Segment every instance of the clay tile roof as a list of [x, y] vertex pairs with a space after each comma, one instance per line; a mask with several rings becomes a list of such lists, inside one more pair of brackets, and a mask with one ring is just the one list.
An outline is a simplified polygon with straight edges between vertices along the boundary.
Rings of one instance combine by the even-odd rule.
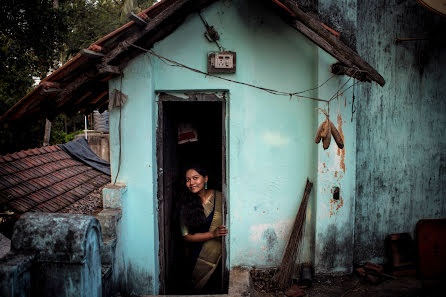
[[99, 171], [80, 161], [74, 159], [57, 145], [45, 147], [36, 148], [11, 154], [0, 156], [0, 203], [9, 209], [19, 214], [30, 211], [61, 212], [65, 212], [65, 208], [95, 192], [110, 182], [110, 176]]

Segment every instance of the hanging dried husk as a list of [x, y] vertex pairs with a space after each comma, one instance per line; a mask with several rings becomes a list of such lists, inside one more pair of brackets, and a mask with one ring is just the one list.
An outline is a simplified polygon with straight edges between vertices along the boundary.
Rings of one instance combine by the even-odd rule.
[[331, 135], [334, 138], [336, 143], [339, 148], [339, 149], [343, 149], [344, 145], [342, 138], [339, 132], [333, 123], [329, 119], [328, 113], [323, 109], [318, 108], [326, 117], [325, 121], [322, 122], [319, 126], [316, 133], [315, 142], [318, 143], [322, 140], [324, 150], [328, 149], [330, 145], [331, 141]]
[[330, 120], [330, 126], [331, 134], [332, 134], [334, 139], [336, 143], [339, 148], [339, 149], [343, 149], [344, 146], [342, 138], [339, 132], [336, 128], [334, 124]]
[[327, 130], [327, 133], [325, 137], [322, 137], [323, 146], [324, 150], [328, 149], [330, 145], [331, 139], [331, 125], [328, 123], [330, 122], [327, 117], [327, 127], [329, 127], [325, 130]]
[[324, 128], [324, 126], [326, 123], [325, 121], [321, 123], [317, 130], [316, 134], [315, 143], [317, 143], [317, 144], [321, 141], [322, 137], [322, 135], [321, 135]]

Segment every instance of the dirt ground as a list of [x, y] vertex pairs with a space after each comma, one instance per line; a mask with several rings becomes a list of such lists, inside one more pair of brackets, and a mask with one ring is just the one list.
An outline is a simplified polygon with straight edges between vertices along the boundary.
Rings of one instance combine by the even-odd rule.
[[[304, 289], [305, 293], [305, 297], [330, 297], [334, 296], [341, 297], [386, 297], [390, 296], [407, 297], [441, 297], [446, 296], [446, 280], [440, 281], [422, 281], [411, 276], [403, 277], [399, 277], [395, 279], [383, 278], [376, 284], [372, 284], [363, 277], [355, 274], [347, 275], [318, 275], [313, 278], [312, 286]], [[251, 296], [258, 297], [281, 297], [285, 296], [284, 292], [276, 288], [274, 284], [271, 282], [271, 278], [274, 274], [274, 270], [258, 270], [256, 271], [251, 271]]]
[[343, 275], [341, 276], [317, 276], [314, 280], [311, 288], [305, 290], [307, 297], [327, 297], [331, 296], [348, 297], [366, 297], [370, 296], [379, 297], [395, 296], [408, 297], [429, 297], [446, 296], [446, 285], [438, 281], [422, 281], [418, 280], [414, 277], [403, 277], [393, 280], [385, 280], [378, 284], [372, 284], [366, 281], [361, 277], [354, 275]]

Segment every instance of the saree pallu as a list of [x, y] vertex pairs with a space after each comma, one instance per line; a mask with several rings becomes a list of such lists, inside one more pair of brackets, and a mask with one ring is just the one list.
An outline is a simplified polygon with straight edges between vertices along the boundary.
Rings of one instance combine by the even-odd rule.
[[[221, 258], [222, 250], [222, 237], [211, 239], [204, 242], [195, 264], [192, 274], [192, 281], [195, 291], [200, 291], [205, 286], [217, 267]], [[222, 196], [221, 192], [214, 191], [213, 203], [208, 203], [203, 206], [206, 217], [213, 212], [213, 217], [208, 232], [213, 232], [218, 226], [222, 225]]]

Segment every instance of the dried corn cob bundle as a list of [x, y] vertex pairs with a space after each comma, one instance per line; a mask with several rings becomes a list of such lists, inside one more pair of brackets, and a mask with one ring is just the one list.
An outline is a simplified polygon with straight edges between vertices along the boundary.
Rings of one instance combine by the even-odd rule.
[[334, 124], [330, 120], [330, 130], [337, 145], [340, 149], [343, 149], [344, 146], [342, 138], [339, 132], [336, 128]]
[[328, 118], [327, 119], [327, 133], [325, 137], [322, 137], [323, 146], [324, 150], [328, 149], [329, 145], [330, 147], [331, 137], [331, 129]]
[[316, 134], [315, 143], [317, 143], [318, 144], [321, 140], [322, 137], [321, 134], [324, 128], [325, 122], [325, 121], [321, 123], [317, 130]]
[[321, 138], [327, 137], [326, 136], [328, 132], [329, 126], [328, 117], [323, 123], [323, 127], [321, 131]]

